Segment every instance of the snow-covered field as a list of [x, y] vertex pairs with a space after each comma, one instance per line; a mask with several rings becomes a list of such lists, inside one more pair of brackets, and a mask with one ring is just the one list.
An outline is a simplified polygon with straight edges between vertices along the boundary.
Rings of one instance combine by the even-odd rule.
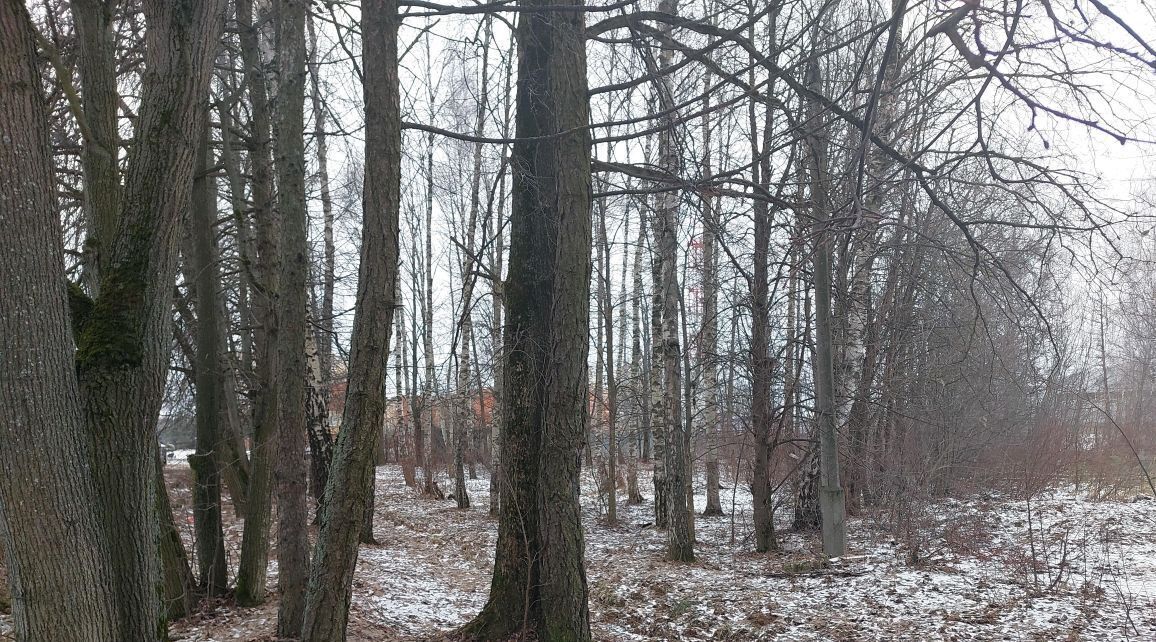
[[[596, 640], [1156, 640], [1156, 502], [1086, 502], [1070, 492], [1054, 492], [1034, 499], [1030, 506], [1025, 501], [947, 501], [913, 512], [924, 538], [913, 560], [911, 535], [894, 540], [894, 521], [876, 516], [852, 519], [850, 553], [841, 560], [820, 563], [815, 536], [784, 533], [782, 553], [758, 556], [751, 552], [750, 494], [743, 488], [723, 490], [724, 518], [696, 518], [698, 562], [689, 566], [663, 561], [664, 533], [650, 529], [651, 505], [621, 506], [618, 526], [605, 525], [590, 479], [584, 479], [588, 574], [594, 634]], [[351, 637], [361, 640], [432, 640], [466, 621], [481, 608], [487, 593], [496, 522], [487, 515], [488, 479], [468, 482], [474, 509], [459, 512], [450, 501], [422, 500], [405, 487], [397, 466], [379, 468], [376, 532], [382, 546], [362, 548], [351, 619]], [[269, 606], [251, 613], [225, 606], [173, 627], [175, 640], [249, 640], [270, 633], [276, 612]], [[696, 506], [705, 505], [705, 494], [698, 495]]]
[[[1090, 502], [1067, 490], [1039, 495], [1029, 503], [992, 498], [941, 502], [900, 517], [875, 515], [851, 519], [849, 555], [822, 563], [816, 536], [782, 532], [782, 552], [758, 556], [751, 551], [750, 495], [743, 488], [722, 490], [725, 517], [696, 519], [698, 561], [690, 566], [663, 561], [664, 533], [650, 528], [652, 505], [619, 506], [619, 525], [605, 525], [590, 479], [584, 479], [586, 553], [594, 638], [609, 641], [678, 640], [1156, 640], [1156, 501]], [[404, 485], [399, 467], [386, 465], [378, 470], [376, 535], [382, 546], [362, 547], [350, 621], [350, 640], [436, 640], [470, 618], [485, 602], [497, 522], [488, 516], [488, 479], [469, 481], [473, 509], [459, 512], [450, 501], [422, 500]], [[271, 640], [276, 614], [275, 603], [249, 610], [218, 602], [171, 628], [174, 641]], [[182, 462], [169, 467], [179, 525], [191, 534], [186, 482], [181, 481]], [[228, 537], [235, 561], [241, 525], [231, 524]], [[695, 505], [701, 510], [706, 498], [701, 489]], [[643, 473], [643, 494], [650, 498]]]

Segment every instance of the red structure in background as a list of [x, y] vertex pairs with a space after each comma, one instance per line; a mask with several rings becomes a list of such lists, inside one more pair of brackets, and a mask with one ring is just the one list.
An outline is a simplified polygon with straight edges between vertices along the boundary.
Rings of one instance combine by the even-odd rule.
[[[397, 461], [411, 453], [413, 448], [414, 410], [420, 411], [420, 422], [424, 437], [436, 464], [449, 462], [448, 444], [452, 443], [453, 422], [457, 419], [456, 404], [461, 397], [454, 395], [435, 395], [429, 401], [420, 396], [413, 398], [398, 396], [386, 399], [384, 414], [382, 418], [383, 446], [387, 460]], [[468, 429], [471, 436], [468, 442], [476, 461], [488, 461], [489, 436], [493, 421], [496, 399], [492, 388], [470, 391], [469, 403], [472, 410]], [[345, 380], [336, 380], [329, 385], [328, 424], [335, 438], [340, 427], [344, 410], [347, 384]]]

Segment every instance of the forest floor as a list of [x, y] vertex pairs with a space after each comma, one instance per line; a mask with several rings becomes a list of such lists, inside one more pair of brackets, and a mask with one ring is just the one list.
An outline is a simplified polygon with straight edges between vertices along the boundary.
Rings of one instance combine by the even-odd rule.
[[[764, 556], [752, 553], [751, 497], [743, 484], [721, 490], [724, 517], [696, 517], [697, 563], [686, 565], [663, 561], [665, 533], [651, 528], [653, 504], [626, 506], [621, 492], [618, 525], [608, 527], [592, 476], [583, 474], [583, 497], [587, 571], [594, 639], [601, 641], [703, 640], [1156, 640], [1156, 500], [1090, 502], [1070, 490], [1040, 494], [1029, 503], [982, 496], [967, 501], [944, 500], [926, 506], [851, 518], [849, 555], [823, 562], [817, 535], [788, 532], [784, 509], [780, 552]], [[378, 468], [375, 533], [382, 545], [361, 547], [350, 620], [351, 641], [436, 640], [477, 613], [486, 601], [497, 523], [488, 514], [488, 478], [468, 481], [472, 509], [458, 511], [452, 502], [423, 499], [404, 484], [399, 466]], [[275, 605], [247, 611], [223, 602], [172, 626], [174, 641], [268, 640], [275, 622]], [[180, 463], [169, 466], [175, 501], [191, 536], [187, 478]], [[240, 538], [239, 523], [230, 527], [231, 554], [237, 556]], [[639, 473], [643, 495], [650, 500], [649, 469]], [[700, 481], [695, 507], [705, 506], [705, 491]]]
[[[696, 517], [696, 562], [688, 565], [663, 561], [665, 533], [652, 528], [652, 505], [619, 506], [619, 524], [608, 526], [592, 479], [584, 478], [583, 497], [587, 571], [594, 640], [604, 641], [699, 640], [736, 641], [789, 640], [1156, 640], [1156, 501], [1141, 497], [1131, 501], [1087, 501], [1069, 490], [1038, 494], [1031, 502], [985, 497], [965, 501], [945, 500], [916, 509], [851, 518], [849, 525], [849, 554], [841, 559], [822, 561], [816, 534], [780, 533], [781, 551], [763, 556], [752, 553], [751, 495], [743, 487], [722, 489], [724, 517]], [[452, 501], [425, 500], [404, 485], [400, 467], [389, 465], [378, 468], [375, 533], [382, 545], [361, 547], [350, 618], [350, 641], [438, 640], [477, 613], [487, 599], [497, 521], [488, 516], [488, 479], [468, 482], [473, 509], [457, 510]], [[267, 605], [251, 610], [223, 601], [204, 605], [201, 611], [171, 626], [173, 641], [271, 641], [276, 617], [275, 593]], [[188, 467], [178, 460], [166, 470], [179, 523], [188, 539], [192, 531]], [[242, 527], [229, 510], [228, 545], [234, 569]], [[271, 562], [270, 591], [276, 584], [276, 561]], [[695, 507], [705, 506], [705, 492], [699, 487]]]

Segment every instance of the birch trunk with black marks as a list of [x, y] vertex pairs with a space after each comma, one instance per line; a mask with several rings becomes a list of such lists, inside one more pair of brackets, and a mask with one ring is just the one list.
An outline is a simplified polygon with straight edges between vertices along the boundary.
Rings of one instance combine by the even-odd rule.
[[322, 211], [323, 263], [321, 272], [322, 292], [319, 309], [315, 309], [317, 328], [310, 334], [314, 339], [312, 351], [306, 346], [310, 377], [309, 398], [309, 427], [312, 480], [311, 491], [317, 504], [317, 516], [321, 515], [321, 505], [332, 456], [332, 437], [328, 428], [329, 385], [333, 378], [335, 257], [334, 214], [328, 167], [328, 147], [325, 108], [321, 95], [316, 29], [311, 15], [306, 16], [309, 45], [310, 104], [313, 120], [313, 134], [316, 145], [317, 179]]
[[316, 516], [320, 518], [324, 501], [324, 491], [327, 480], [333, 452], [333, 439], [329, 429], [328, 406], [328, 393], [326, 389], [321, 356], [317, 346], [316, 333], [306, 331], [305, 355], [307, 376], [306, 397], [306, 412], [308, 439], [310, 454], [310, 491], [316, 501]]
[[[875, 379], [877, 350], [872, 345], [872, 274], [879, 243], [879, 226], [891, 191], [886, 187], [894, 164], [886, 153], [868, 141], [863, 143], [861, 165], [867, 171], [860, 180], [867, 184], [857, 191], [855, 200], [855, 227], [852, 231], [851, 273], [845, 306], [845, 343], [842, 354], [838, 424], [847, 426], [850, 453], [847, 480], [847, 501], [854, 511], [860, 506], [868, 469], [867, 460], [869, 397]], [[896, 123], [899, 101], [895, 88], [898, 79], [903, 16], [907, 0], [892, 0], [893, 23], [866, 118], [870, 131], [882, 141], [891, 141]]]
[[[702, 196], [703, 221], [701, 269], [702, 293], [702, 323], [700, 341], [700, 354], [703, 384], [703, 426], [707, 441], [705, 476], [707, 501], [702, 516], [723, 516], [719, 491], [721, 484], [719, 454], [722, 445], [718, 404], [719, 393], [717, 348], [718, 326], [717, 295], [718, 286], [716, 250], [717, 220], [712, 194]], [[711, 131], [708, 116], [704, 115], [702, 121], [703, 153], [702, 162], [703, 180], [709, 182], [712, 174], [711, 163]], [[709, 73], [704, 80], [704, 87], [709, 90], [710, 78]], [[704, 102], [704, 112], [709, 108], [709, 93]]]
[[653, 461], [653, 479], [655, 522], [655, 528], [664, 529], [669, 526], [669, 480], [667, 472], [667, 419], [664, 380], [664, 358], [665, 354], [663, 338], [663, 261], [658, 247], [661, 225], [658, 219], [660, 215], [656, 210], [653, 214], [650, 229], [654, 232], [650, 235], [651, 249], [650, 265], [651, 277], [651, 296], [649, 337], [650, 341], [648, 376], [649, 393], [648, 408]]
[[[663, 455], [665, 474], [664, 490], [668, 524], [667, 557], [674, 561], [690, 562], [694, 560], [692, 510], [686, 490], [690, 472], [687, 468], [687, 440], [682, 411], [682, 349], [679, 334], [681, 287], [678, 277], [678, 254], [679, 192], [668, 189], [658, 194], [655, 209], [655, 240], [660, 263], [653, 315], [658, 314], [661, 320], [653, 351], [658, 357], [652, 367], [662, 369]], [[659, 166], [669, 175], [679, 175], [680, 162], [674, 128], [677, 114], [672, 112], [664, 118], [667, 126], [659, 135]], [[673, 109], [674, 103], [669, 76], [658, 80], [660, 104], [665, 112]], [[673, 49], [663, 47], [658, 60], [658, 69], [665, 69], [673, 63]], [[663, 0], [660, 9], [672, 15], [677, 13], [676, 0]], [[664, 26], [668, 34], [672, 27]]]

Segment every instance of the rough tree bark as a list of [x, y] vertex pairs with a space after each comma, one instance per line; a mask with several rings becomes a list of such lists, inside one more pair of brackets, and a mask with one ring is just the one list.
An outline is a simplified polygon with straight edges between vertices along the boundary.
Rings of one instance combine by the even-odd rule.
[[307, 477], [304, 453], [307, 438], [306, 393], [307, 366], [305, 356], [307, 329], [308, 222], [305, 191], [304, 98], [306, 67], [305, 22], [307, 7], [305, 0], [277, 0], [275, 7], [277, 80], [274, 101], [274, 163], [277, 180], [277, 205], [281, 220], [279, 288], [276, 299], [276, 316], [278, 320], [276, 388], [279, 396], [279, 420], [275, 439], [277, 454], [274, 470], [278, 519], [277, 540], [279, 604], [277, 630], [280, 638], [296, 637], [302, 626], [309, 550], [308, 536]]
[[188, 458], [194, 478], [194, 526], [200, 590], [211, 597], [226, 593], [228, 580], [222, 521], [220, 456], [222, 441], [220, 423], [224, 415], [221, 402], [224, 396], [222, 364], [222, 306], [217, 293], [220, 283], [215, 236], [217, 215], [215, 182], [208, 171], [212, 163], [208, 128], [206, 125], [198, 152], [198, 174], [194, 181], [189, 230], [192, 240], [192, 251], [189, 257], [194, 279], [197, 318], [195, 378], [196, 410], [196, 452]]
[[346, 403], [326, 493], [326, 503], [310, 576], [301, 639], [305, 642], [337, 642], [345, 640], [360, 527], [370, 498], [376, 440], [380, 433], [384, 407], [385, 368], [393, 319], [398, 270], [401, 145], [400, 104], [397, 68], [397, 34], [399, 22], [396, 0], [367, 0], [362, 5], [364, 96], [366, 114], [362, 244]]
[[156, 495], [156, 509], [159, 521], [158, 548], [162, 571], [162, 614], [168, 621], [178, 619], [193, 611], [198, 599], [198, 587], [189, 562], [187, 553], [173, 517], [173, 513], [164, 478], [164, 463], [158, 446], [154, 456]]
[[503, 465], [502, 506], [494, 571], [489, 598], [481, 613], [460, 631], [467, 640], [500, 640], [523, 631], [545, 642], [591, 640], [579, 502], [579, 470], [586, 398], [592, 232], [589, 115], [582, 11], [550, 11], [553, 0], [534, 0], [527, 5], [539, 9], [518, 14], [519, 61], [517, 91], [516, 142], [512, 148], [513, 198], [506, 300], [502, 450]]
[[261, 25], [268, 20], [267, 7], [263, 2], [261, 15], [254, 16], [254, 0], [235, 0], [240, 47], [251, 114], [249, 155], [252, 177], [253, 216], [255, 229], [256, 261], [249, 273], [254, 296], [252, 302], [257, 329], [254, 334], [257, 385], [253, 407], [253, 435], [250, 453], [250, 471], [247, 497], [248, 501], [235, 592], [238, 605], [253, 606], [262, 603], [267, 594], [266, 575], [268, 562], [273, 474], [273, 455], [279, 403], [275, 382], [278, 329], [274, 306], [279, 276], [279, 214], [273, 206], [270, 109], [268, 98], [266, 62], [263, 58]]
[[92, 466], [109, 546], [120, 621], [120, 639], [149, 641], [163, 637], [165, 626], [156, 585], [159, 577], [155, 423], [160, 409], [167, 371], [179, 223], [188, 209], [212, 65], [223, 20], [223, 0], [200, 3], [147, 1], [142, 4], [146, 25], [145, 67], [133, 143], [129, 154], [120, 209], [111, 246], [101, 247], [102, 269], [98, 296], [77, 305], [87, 308], [83, 319], [78, 319], [76, 367], [88, 426], [96, 444]]
[[85, 430], [73, 360], [73, 345], [49, 135], [48, 107], [42, 93], [33, 26], [22, 1], [0, 0], [0, 139], [0, 218], [13, 250], [0, 253], [0, 369], [21, 375], [0, 377], [0, 403], [5, 419], [0, 425], [0, 538], [11, 585], [13, 634], [17, 641], [74, 640], [81, 642], [111, 642], [120, 638], [110, 563], [97, 513], [100, 509], [93, 479], [86, 472], [92, 453], [91, 439]]
[[85, 244], [85, 282], [92, 296], [98, 295], [100, 274], [107, 264], [109, 249], [114, 242], [120, 210], [121, 187], [119, 165], [118, 93], [116, 71], [116, 30], [113, 25], [113, 5], [95, 0], [79, 0], [71, 3], [77, 35], [77, 62], [83, 94], [83, 118], [85, 126], [85, 142], [81, 151], [81, 161], [84, 179], [84, 204], [89, 233]]
[[[767, 552], [777, 547], [774, 524], [773, 487], [770, 477], [770, 460], [773, 449], [771, 424], [773, 420], [772, 399], [773, 362], [770, 351], [770, 322], [771, 302], [769, 296], [769, 244], [773, 218], [767, 201], [758, 200], [753, 203], [753, 267], [751, 275], [751, 335], [750, 346], [752, 398], [751, 419], [754, 436], [754, 456], [751, 485], [756, 552]], [[755, 164], [755, 182], [764, 191], [769, 189], [771, 178], [770, 150], [773, 143], [772, 108], [768, 106], [762, 125], [762, 141], [752, 132], [751, 144], [753, 156], [761, 160]], [[749, 119], [753, 132], [758, 131], [755, 105], [752, 101], [749, 111]]]

